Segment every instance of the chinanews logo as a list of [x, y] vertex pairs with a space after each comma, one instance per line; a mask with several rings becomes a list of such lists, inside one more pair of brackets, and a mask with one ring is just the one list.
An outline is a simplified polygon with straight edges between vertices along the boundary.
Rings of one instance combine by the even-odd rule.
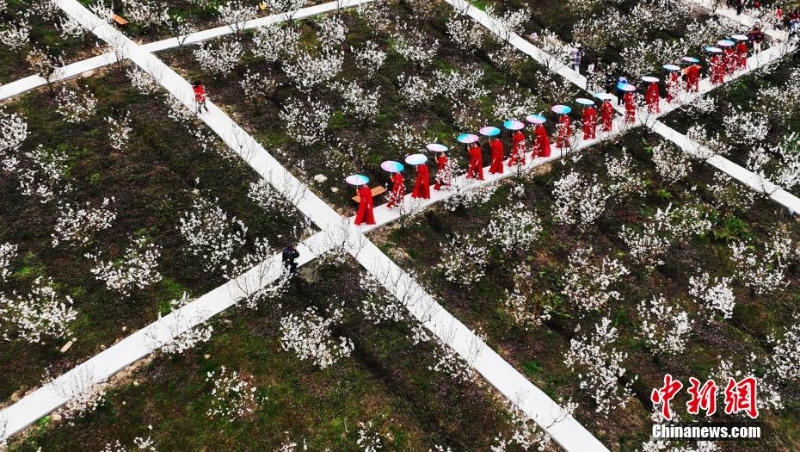
[[[718, 412], [718, 394], [723, 396], [723, 405], [720, 409], [727, 415], [736, 415], [741, 413], [753, 420], [758, 418], [757, 394], [758, 384], [757, 378], [750, 376], [737, 380], [731, 377], [722, 385], [718, 385], [712, 378], [703, 382], [693, 377], [689, 377], [689, 386], [686, 390], [690, 397], [686, 404], [686, 410], [688, 414], [697, 416], [703, 413], [707, 419]], [[756, 439], [761, 438], [761, 426], [741, 423], [684, 423], [678, 424], [669, 423], [665, 424], [653, 424], [652, 439], [661, 440], [681, 439], [686, 440], [733, 440]], [[665, 374], [663, 387], [653, 389], [650, 399], [655, 408], [659, 408], [662, 416], [668, 423], [677, 417], [672, 408], [672, 401], [684, 387], [682, 382], [673, 378], [671, 374]]]

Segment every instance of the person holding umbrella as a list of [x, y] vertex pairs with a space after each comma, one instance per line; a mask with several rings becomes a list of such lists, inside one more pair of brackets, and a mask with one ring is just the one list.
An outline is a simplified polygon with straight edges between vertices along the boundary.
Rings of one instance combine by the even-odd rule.
[[583, 140], [595, 139], [595, 134], [597, 122], [597, 113], [594, 107], [594, 101], [584, 98], [577, 98], [576, 102], [584, 106], [582, 117]]
[[435, 160], [437, 164], [437, 170], [435, 178], [434, 190], [449, 189], [452, 181], [452, 171], [448, 163], [448, 158], [446, 154], [448, 150], [447, 146], [436, 143], [432, 143], [425, 146], [428, 150], [437, 154]]
[[359, 198], [359, 208], [355, 220], [355, 225], [360, 225], [363, 223], [374, 226], [375, 222], [373, 211], [374, 206], [373, 202], [372, 191], [367, 185], [369, 178], [363, 175], [356, 174], [347, 177], [346, 182], [351, 185], [358, 186], [357, 195]]
[[508, 164], [509, 166], [520, 165], [524, 165], [526, 162], [525, 152], [526, 142], [525, 135], [521, 132], [525, 125], [521, 122], [516, 120], [506, 120], [503, 124], [504, 128], [512, 132], [512, 152]]
[[747, 44], [748, 39], [746, 35], [741, 34], [737, 34], [732, 37], [738, 41], [736, 48], [737, 62], [737, 66], [740, 71], [746, 69], [749, 50]]
[[527, 115], [525, 119], [528, 122], [535, 125], [534, 132], [534, 140], [532, 148], [532, 159], [539, 157], [550, 157], [550, 144], [548, 135], [543, 125], [547, 121], [544, 116], [537, 114]]
[[[468, 145], [469, 166], [467, 171], [466, 178], [472, 178], [482, 180], [484, 180], [482, 161], [482, 152], [477, 143], [478, 141], [478, 136], [473, 134], [462, 134], [456, 139]], [[462, 136], [464, 141], [462, 141]]]
[[500, 133], [500, 129], [493, 126], [488, 126], [480, 128], [479, 132], [482, 136], [491, 137], [489, 142], [491, 154], [491, 161], [489, 171], [490, 174], [502, 174], [504, 170], [503, 169], [504, 151], [502, 142], [497, 138]]
[[724, 52], [719, 47], [708, 46], [704, 49], [712, 55], [709, 61], [709, 65], [711, 72], [711, 83], [716, 85], [724, 82], [724, 77], [726, 73], [726, 67], [720, 55]]
[[404, 178], [401, 172], [405, 168], [401, 163], [394, 161], [386, 161], [381, 164], [381, 168], [390, 173], [391, 175], [392, 188], [390, 194], [387, 208], [391, 209], [402, 206], [405, 193]]
[[623, 101], [625, 106], [625, 121], [630, 124], [636, 122], [636, 113], [635, 92], [637, 88], [633, 85], [629, 84], [619, 85], [618, 88], [625, 93], [623, 97]]
[[699, 82], [700, 72], [699, 59], [693, 57], [683, 56], [682, 61], [686, 62], [691, 64], [686, 68], [686, 92], [699, 92]]
[[411, 196], [413, 198], [431, 199], [430, 198], [429, 170], [426, 164], [427, 160], [426, 156], [422, 154], [413, 154], [406, 157], [405, 162], [410, 165], [416, 166], [416, 170], [417, 172], [414, 186]]
[[646, 76], [641, 79], [649, 84], [645, 93], [645, 102], [648, 109], [648, 113], [655, 114], [660, 113], [660, 94], [658, 85], [659, 79], [651, 76]]
[[559, 121], [557, 128], [557, 142], [556, 147], [560, 149], [564, 149], [569, 147], [570, 143], [569, 143], [571, 135], [571, 119], [569, 115], [571, 108], [564, 105], [556, 105], [551, 108], [554, 113], [560, 114]]
[[679, 75], [680, 67], [676, 65], [670, 64], [666, 64], [662, 67], [668, 71], [666, 82], [666, 102], [671, 103], [678, 99], [679, 91], [680, 87], [679, 80]]
[[601, 108], [601, 131], [608, 133], [612, 132], [614, 113], [614, 108], [610, 101], [611, 101], [612, 97], [609, 93], [595, 93], [595, 97], [603, 101]]

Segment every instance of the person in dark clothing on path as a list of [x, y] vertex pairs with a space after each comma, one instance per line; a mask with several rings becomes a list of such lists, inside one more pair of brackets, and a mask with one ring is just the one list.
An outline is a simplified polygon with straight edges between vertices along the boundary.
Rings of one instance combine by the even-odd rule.
[[299, 257], [299, 253], [293, 245], [290, 245], [283, 249], [282, 256], [282, 260], [284, 267], [288, 269], [290, 273], [293, 277], [297, 272], [297, 263], [294, 261]]

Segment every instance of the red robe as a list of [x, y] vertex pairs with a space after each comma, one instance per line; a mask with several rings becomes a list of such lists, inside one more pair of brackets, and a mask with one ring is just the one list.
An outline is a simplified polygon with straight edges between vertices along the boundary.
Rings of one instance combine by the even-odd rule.
[[737, 57], [738, 69], [746, 69], [747, 64], [748, 50], [747, 45], [745, 41], [740, 41], [736, 49], [737, 53]]
[[499, 139], [495, 138], [490, 141], [491, 155], [491, 165], [489, 171], [490, 174], [501, 174], [504, 172], [503, 165], [504, 155], [504, 151], [502, 142]]
[[646, 91], [645, 98], [649, 113], [660, 113], [660, 95], [658, 85], [655, 83], [650, 83]]
[[358, 212], [355, 218], [355, 224], [360, 225], [365, 222], [365, 223], [370, 225], [375, 224], [375, 221], [373, 213], [373, 200], [371, 190], [368, 186], [365, 185], [360, 187], [357, 191], [358, 196], [360, 197], [359, 208]]
[[520, 164], [525, 164], [525, 160], [524, 149], [522, 149], [525, 139], [524, 135], [519, 129], [513, 133], [512, 138], [512, 149], [511, 156], [508, 163], [509, 166], [514, 166]]
[[466, 176], [468, 178], [476, 178], [480, 180], [484, 180], [482, 161], [482, 153], [481, 149], [477, 144], [473, 144], [469, 149], [469, 167]]
[[667, 87], [667, 94], [666, 99], [668, 103], [672, 103], [675, 100], [677, 100], [678, 95], [677, 91], [679, 87], [679, 75], [677, 71], [671, 71], [668, 76], [666, 81]]
[[426, 164], [422, 164], [416, 166], [417, 173], [414, 187], [412, 193], [412, 198], [417, 198], [430, 199], [430, 195], [429, 172], [428, 168]]
[[726, 47], [724, 51], [723, 58], [724, 63], [727, 74], [731, 75], [737, 70], [738, 66], [738, 58], [733, 47]]
[[401, 204], [402, 204], [405, 193], [404, 178], [401, 173], [397, 172], [391, 176], [392, 184], [392, 188], [387, 208], [392, 208]]
[[595, 133], [597, 122], [597, 113], [594, 107], [590, 106], [584, 109], [582, 117], [583, 129], [583, 140], [591, 139], [595, 139]]
[[545, 128], [544, 128], [543, 124], [537, 124], [535, 131], [534, 156], [543, 157], [549, 157], [551, 153], [551, 147], [548, 135]]
[[571, 120], [569, 116], [563, 113], [559, 119], [557, 139], [557, 148], [565, 148], [569, 147], [569, 141], [571, 134]]
[[445, 153], [439, 153], [436, 159], [437, 165], [437, 172], [435, 178], [435, 182], [434, 189], [439, 191], [442, 187], [446, 189], [450, 187], [452, 178], [452, 173], [451, 169], [447, 166], [448, 159]]
[[601, 109], [601, 114], [602, 130], [605, 132], [611, 132], [613, 123], [614, 109], [610, 101], [607, 100], [602, 103]]
[[693, 64], [687, 68], [686, 77], [686, 90], [689, 92], [699, 92], [699, 71], [700, 67], [696, 64]]
[[720, 56], [715, 54], [716, 55], [712, 56], [709, 62], [711, 71], [711, 80], [712, 84], [720, 84], [724, 82], [724, 78], [726, 69], [724, 64]]
[[193, 86], [193, 89], [195, 97], [196, 102], [199, 103], [205, 102], [206, 98], [206, 93], [203, 85], [196, 85], [198, 86]]
[[630, 123], [634, 123], [636, 119], [636, 106], [634, 100], [634, 96], [633, 92], [627, 92], [623, 97], [623, 101], [625, 105], [625, 118], [626, 122]]

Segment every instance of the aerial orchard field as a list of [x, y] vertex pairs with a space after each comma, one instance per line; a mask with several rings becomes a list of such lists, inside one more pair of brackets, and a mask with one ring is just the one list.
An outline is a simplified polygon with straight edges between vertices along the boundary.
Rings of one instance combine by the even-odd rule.
[[[508, 451], [766, 452], [800, 449], [800, 295], [800, 61], [800, 3], [728, 5], [710, 0], [448, 1], [152, 0], [0, 0], [0, 451], [155, 451], [180, 450], [501, 452]], [[761, 437], [731, 441], [655, 438], [654, 426], [710, 422], [760, 427]], [[410, 195], [421, 164], [441, 183], [443, 149], [453, 180]], [[512, 149], [526, 159], [514, 165]]]

